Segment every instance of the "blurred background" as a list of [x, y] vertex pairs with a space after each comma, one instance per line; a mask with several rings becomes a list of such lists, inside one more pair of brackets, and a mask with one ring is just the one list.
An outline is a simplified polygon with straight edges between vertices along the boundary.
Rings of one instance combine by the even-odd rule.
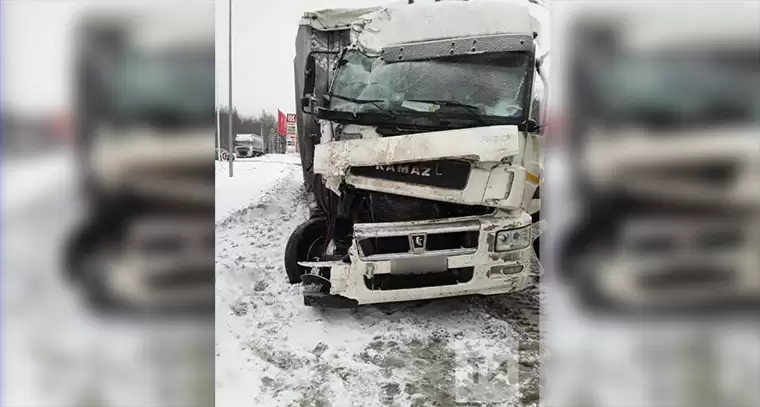
[[2, 1], [2, 20], [2, 196], [2, 361], [0, 405], [29, 406], [205, 406], [213, 404], [213, 195], [215, 105], [214, 2], [202, 0], [176, 1], [65, 1]]
[[[215, 3], [203, 0], [18, 1], [0, 2], [2, 158], [0, 162], [2, 357], [0, 406], [209, 406], [214, 401], [213, 298], [213, 210], [215, 67], [214, 37]], [[760, 297], [760, 53], [760, 3], [731, 1], [625, 2], [553, 1], [552, 6], [552, 72], [546, 160], [545, 212], [551, 228], [545, 233], [542, 328], [549, 364], [541, 367], [546, 386], [541, 398], [548, 406], [760, 406], [760, 329], [757, 322], [757, 301]], [[252, 101], [240, 123], [255, 128], [273, 125]], [[268, 112], [292, 102], [291, 90]], [[257, 81], [266, 87], [280, 87], [275, 81]]]
[[553, 406], [760, 406], [760, 390], [751, 384], [760, 381], [760, 327], [757, 316], [760, 299], [760, 21], [760, 3], [731, 1], [569, 2], [552, 2], [553, 39], [553, 69], [561, 79], [550, 89], [552, 110], [547, 131], [546, 174], [543, 204], [550, 224], [542, 260], [550, 275], [542, 281], [546, 294], [542, 313], [549, 363], [542, 366], [547, 390], [541, 397]]

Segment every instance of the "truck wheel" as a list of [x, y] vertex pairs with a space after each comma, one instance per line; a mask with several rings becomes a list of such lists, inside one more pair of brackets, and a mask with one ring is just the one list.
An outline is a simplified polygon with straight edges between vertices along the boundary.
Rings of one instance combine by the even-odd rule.
[[74, 286], [81, 290], [86, 301], [98, 311], [107, 312], [112, 312], [120, 308], [119, 301], [114, 298], [105, 280], [104, 263], [98, 259], [108, 247], [118, 246], [120, 225], [107, 217], [94, 216], [72, 234], [65, 252], [65, 268], [67, 277]]
[[292, 284], [296, 284], [301, 282], [301, 276], [310, 270], [297, 264], [301, 261], [307, 261], [323, 255], [328, 227], [326, 218], [319, 218], [312, 218], [303, 223], [296, 228], [291, 235], [286, 246], [284, 260], [288, 281]]

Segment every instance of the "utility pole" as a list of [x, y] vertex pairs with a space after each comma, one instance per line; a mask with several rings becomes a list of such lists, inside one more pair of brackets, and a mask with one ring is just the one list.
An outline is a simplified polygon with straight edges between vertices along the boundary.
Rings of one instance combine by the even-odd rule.
[[229, 77], [228, 98], [229, 96], [228, 105], [229, 113], [228, 117], [229, 131], [229, 148], [230, 150], [228, 154], [229, 164], [229, 177], [233, 177], [233, 170], [234, 146], [233, 113], [232, 90], [232, 0], [229, 0], [228, 35], [229, 39], [228, 72]]
[[[262, 137], [262, 141], [265, 138], [263, 121], [264, 118], [262, 114], [262, 116], [260, 120], [260, 136]], [[266, 137], [267, 141], [268, 139], [268, 137]], [[266, 152], [269, 153], [269, 151]]]

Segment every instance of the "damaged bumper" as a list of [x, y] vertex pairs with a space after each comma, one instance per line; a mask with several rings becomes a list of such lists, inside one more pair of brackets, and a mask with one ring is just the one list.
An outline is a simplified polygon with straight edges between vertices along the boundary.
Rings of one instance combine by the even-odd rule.
[[702, 304], [755, 303], [760, 296], [760, 253], [757, 249], [760, 238], [760, 223], [755, 219], [736, 220], [639, 218], [626, 223], [617, 255], [600, 264], [606, 266], [603, 273], [599, 273], [600, 288], [621, 304], [635, 308], [654, 307], [690, 307]]
[[[526, 181], [532, 178], [521, 165], [512, 165], [509, 160], [521, 152], [521, 140], [516, 126], [493, 126], [487, 127], [441, 131], [391, 137], [381, 137], [377, 134], [363, 135], [362, 139], [325, 142], [316, 146], [314, 158], [314, 172], [322, 175], [328, 188], [339, 194], [341, 184], [345, 182], [359, 189], [469, 205], [479, 205], [510, 209], [524, 208], [532, 195], [532, 190], [526, 187]], [[467, 163], [463, 172], [452, 164], [456, 159]], [[328, 132], [323, 125], [323, 133]]]
[[[491, 216], [448, 219], [433, 221], [372, 224], [356, 224], [353, 244], [350, 251], [350, 264], [336, 264], [331, 267], [329, 295], [347, 298], [358, 304], [383, 303], [468, 295], [490, 295], [519, 291], [529, 284], [530, 261], [532, 254], [530, 231], [531, 218], [525, 211], [515, 216], [500, 212]], [[499, 233], [509, 230], [512, 234], [516, 231], [527, 231], [526, 244], [518, 244], [506, 250], [500, 245]], [[400, 250], [380, 252], [372, 251], [371, 243], [381, 239], [395, 239], [406, 240], [408, 244], [395, 245]]]
[[[322, 143], [315, 147], [314, 172], [322, 175], [327, 187], [339, 195], [344, 182], [359, 190], [391, 195], [387, 206], [369, 198], [373, 223], [354, 223], [348, 262], [299, 263], [302, 267], [329, 268], [329, 279], [313, 273], [302, 277], [306, 303], [332, 305], [335, 298], [349, 306], [430, 299], [456, 296], [502, 294], [521, 290], [530, 284], [530, 265], [533, 254], [531, 234], [531, 217], [527, 210], [537, 183], [529, 186], [531, 178], [519, 158], [526, 144], [515, 126], [496, 126], [438, 131], [383, 137], [367, 126], [341, 129], [343, 140], [334, 141], [332, 123], [322, 122]], [[469, 208], [481, 208], [486, 210], [477, 214], [458, 211], [454, 214], [421, 213], [412, 220], [385, 215], [408, 210], [404, 197], [425, 201], [447, 202]], [[412, 206], [417, 212], [424, 212], [425, 205]]]

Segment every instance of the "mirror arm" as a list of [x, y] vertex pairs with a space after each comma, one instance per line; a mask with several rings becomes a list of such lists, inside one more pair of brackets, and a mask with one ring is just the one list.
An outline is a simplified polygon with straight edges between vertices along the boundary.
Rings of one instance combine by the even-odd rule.
[[[545, 58], [549, 55], [549, 50], [536, 60], [536, 70], [542, 82], [544, 87], [543, 92], [544, 93], [542, 102], [540, 108], [539, 116], [539, 120], [542, 122], [546, 120], [546, 114], [548, 103], [549, 90], [549, 86], [542, 68]], [[540, 134], [542, 131], [542, 124], [538, 123], [536, 127], [536, 132]]]

